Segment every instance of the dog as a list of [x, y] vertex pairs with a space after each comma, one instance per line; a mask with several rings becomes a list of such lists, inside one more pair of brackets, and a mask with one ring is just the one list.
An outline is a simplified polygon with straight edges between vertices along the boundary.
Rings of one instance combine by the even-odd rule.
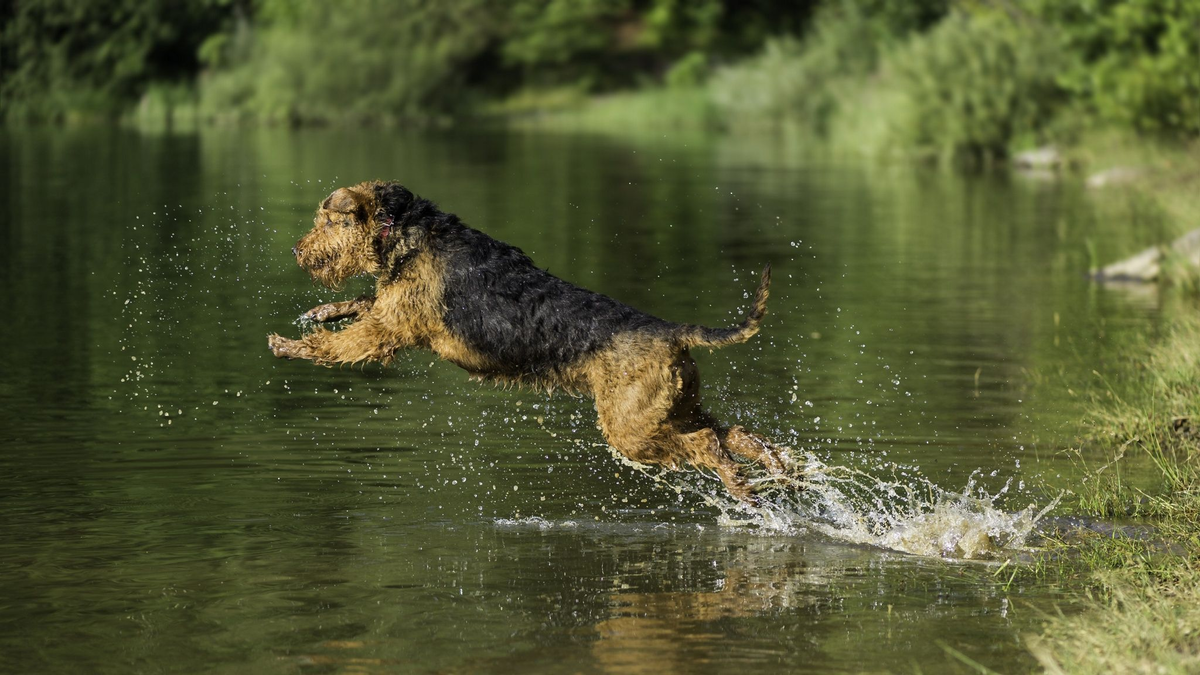
[[742, 467], [751, 461], [781, 476], [785, 457], [770, 441], [739, 426], [724, 427], [701, 407], [698, 369], [688, 350], [695, 348], [717, 348], [744, 342], [756, 334], [766, 312], [771, 268], [766, 266], [748, 312], [740, 325], [724, 329], [669, 322], [555, 277], [539, 267], [522, 251], [463, 224], [460, 219], [394, 182], [371, 181], [333, 191], [319, 206], [312, 229], [292, 249], [298, 263], [317, 282], [336, 290], [348, 278], [365, 275], [376, 278], [375, 295], [313, 307], [301, 317], [320, 324], [351, 318], [339, 331], [321, 327], [297, 340], [271, 334], [268, 345], [276, 357], [309, 360], [325, 366], [368, 361], [388, 362], [406, 348], [426, 348], [477, 378], [592, 396], [601, 431], [610, 445], [634, 462], [678, 469], [688, 466], [715, 471], [732, 496], [755, 505], [755, 493]]

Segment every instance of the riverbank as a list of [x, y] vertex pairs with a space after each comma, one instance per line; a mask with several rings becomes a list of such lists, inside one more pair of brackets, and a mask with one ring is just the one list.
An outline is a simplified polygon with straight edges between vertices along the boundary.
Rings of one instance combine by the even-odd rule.
[[1200, 559], [1200, 419], [1195, 416], [1200, 407], [1200, 323], [1191, 300], [1179, 312], [1164, 317], [1164, 330], [1152, 343], [1132, 354], [1121, 373], [1098, 373], [1090, 416], [1084, 423], [1084, 436], [1074, 451], [1083, 474], [1076, 490], [1076, 511], [1108, 519], [1133, 517], [1152, 528], [1147, 536], [1122, 534], [1120, 530], [1057, 546], [1050, 554], [1067, 558], [1068, 573], [1087, 577], [1090, 588], [1087, 610], [1078, 615], [1050, 617], [1045, 633], [1031, 642], [1031, 650], [1048, 672], [1112, 673], [1125, 672], [1193, 673], [1200, 665], [1200, 577], [1195, 561]]
[[[1044, 632], [1030, 640], [1030, 650], [1048, 673], [1193, 672], [1200, 666], [1200, 572], [1193, 561], [1200, 559], [1200, 319], [1195, 318], [1198, 273], [1194, 266], [1168, 257], [1156, 285], [1162, 309], [1161, 331], [1130, 351], [1117, 369], [1095, 374], [1090, 413], [1080, 424], [1080, 439], [1073, 451], [1080, 471], [1070, 511], [1107, 520], [1136, 520], [1154, 533], [1146, 539], [1119, 529], [1108, 535], [1093, 534], [1050, 545], [1042, 562], [1029, 568], [1037, 575], [1050, 569], [1089, 588], [1084, 612], [1049, 617]], [[1038, 180], [1073, 181], [1129, 223], [1119, 241], [1092, 247], [1092, 267], [1099, 267], [1152, 246], [1163, 245], [1200, 226], [1200, 152], [1195, 143], [1100, 124], [1095, 120], [1079, 120], [1046, 139], [1049, 161], [1036, 166], [999, 165], [1001, 155], [1016, 155], [1036, 139], [1010, 139], [1003, 152], [976, 162], [976, 169], [1014, 171]], [[784, 138], [800, 136], [828, 151], [855, 155], [875, 162], [952, 161], [955, 153], [904, 145], [888, 116], [904, 99], [886, 86], [844, 87], [838, 93], [847, 112], [828, 118], [822, 131], [800, 123], [772, 125], [734, 124], [711, 87], [640, 92], [578, 102], [557, 109], [510, 118], [519, 126], [610, 134], [671, 135], [719, 131], [734, 134], [772, 133]]]

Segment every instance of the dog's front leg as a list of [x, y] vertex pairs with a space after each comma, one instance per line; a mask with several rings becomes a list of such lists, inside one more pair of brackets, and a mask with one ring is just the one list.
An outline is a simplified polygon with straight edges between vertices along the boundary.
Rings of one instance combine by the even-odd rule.
[[282, 358], [311, 360], [322, 365], [331, 365], [337, 363], [355, 363], [363, 361], [385, 361], [391, 358], [395, 351], [405, 345], [398, 344], [394, 336], [383, 330], [377, 322], [364, 319], [339, 331], [332, 331], [320, 328], [298, 340], [293, 340], [274, 333], [268, 337], [269, 347], [275, 356]]
[[346, 318], [354, 318], [369, 311], [375, 303], [375, 298], [371, 296], [362, 296], [353, 300], [324, 304], [314, 307], [301, 315], [301, 319], [318, 323], [328, 322]]

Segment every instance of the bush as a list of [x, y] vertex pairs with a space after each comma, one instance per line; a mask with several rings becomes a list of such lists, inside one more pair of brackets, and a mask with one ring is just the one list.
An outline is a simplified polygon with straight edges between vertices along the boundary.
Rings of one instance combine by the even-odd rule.
[[1011, 144], [1020, 137], [1036, 134], [1047, 122], [1064, 97], [1055, 77], [1062, 61], [1054, 40], [1034, 26], [994, 12], [973, 15], [953, 14], [927, 33], [914, 38], [890, 59], [891, 72], [909, 103], [906, 118], [899, 120], [896, 128], [902, 145], [926, 150], [938, 155], [985, 162], [1005, 156]]
[[715, 105], [732, 126], [797, 126], [823, 135], [829, 132], [835, 115], [856, 104], [862, 85], [875, 71], [882, 57], [899, 42], [937, 22], [947, 11], [946, 0], [923, 0], [919, 2], [894, 3], [883, 0], [841, 0], [821, 4], [803, 41], [784, 36], [768, 40], [761, 55], [731, 67], [720, 69], [711, 80], [711, 89]]
[[664, 77], [664, 84], [671, 88], [694, 88], [704, 83], [709, 73], [708, 57], [702, 52], [695, 51], [688, 54], [672, 65]]
[[238, 39], [205, 43], [207, 60], [235, 64], [207, 75], [201, 81], [201, 103], [207, 117], [223, 117], [236, 110], [265, 121], [296, 123], [377, 120], [422, 117], [449, 107], [449, 99], [459, 91], [469, 62], [486, 47], [494, 21], [486, 0], [461, 0], [443, 3], [432, 0], [362, 0], [344, 3], [315, 3], [280, 0], [264, 3], [262, 14], [266, 26], [255, 33], [246, 55], [239, 59], [220, 52], [223, 44], [238, 45]]
[[151, 83], [176, 83], [188, 80], [197, 67], [196, 51], [203, 38], [224, 24], [232, 11], [229, 4], [207, 0], [46, 0], [38, 2], [0, 2], [0, 116], [12, 120], [113, 119], [137, 100]]
[[711, 91], [715, 105], [732, 127], [798, 125], [818, 133], [825, 133], [838, 107], [837, 87], [844, 81], [864, 77], [874, 67], [879, 53], [878, 38], [875, 27], [853, 2], [820, 13], [815, 20], [813, 28], [803, 42], [787, 37], [769, 39], [760, 55], [739, 64], [717, 70], [711, 81]]
[[1034, 14], [1054, 29], [1073, 58], [1061, 80], [1074, 96], [1090, 102], [1102, 118], [1141, 129], [1200, 134], [1200, 3], [1193, 0], [1128, 0], [1121, 2], [1096, 2], [1092, 0], [1034, 0], [1031, 4]]

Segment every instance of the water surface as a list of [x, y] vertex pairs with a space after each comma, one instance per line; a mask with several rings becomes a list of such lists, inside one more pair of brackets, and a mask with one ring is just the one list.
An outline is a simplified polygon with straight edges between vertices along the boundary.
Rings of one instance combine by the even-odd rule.
[[1039, 628], [1037, 609], [1071, 604], [1072, 590], [995, 575], [1000, 562], [962, 562], [853, 544], [811, 531], [732, 526], [698, 493], [672, 490], [616, 460], [603, 445], [589, 401], [479, 385], [424, 352], [406, 355], [393, 365], [326, 368], [272, 358], [265, 335], [299, 333], [293, 319], [313, 305], [364, 291], [365, 281], [338, 293], [313, 287], [288, 252], [332, 188], [373, 178], [395, 178], [481, 229], [521, 247], [549, 271], [668, 319], [719, 326], [736, 322], [764, 262], [775, 267], [769, 316], [762, 332], [750, 344], [698, 355], [711, 410], [835, 465], [999, 497], [995, 506], [1010, 511], [1049, 503], [1074, 474], [1061, 452], [1081, 414], [1074, 390], [1156, 320], [1150, 299], [1090, 286], [1082, 274], [1117, 226], [1077, 186], [998, 175], [967, 176], [829, 157], [786, 145], [731, 140], [636, 142], [532, 132], [226, 131], [161, 136], [94, 130], [7, 132], [0, 136], [0, 266], [7, 310], [0, 392], [0, 670], [11, 672], [706, 672], [967, 671], [955, 652], [1004, 673], [1033, 668], [1022, 639]]

